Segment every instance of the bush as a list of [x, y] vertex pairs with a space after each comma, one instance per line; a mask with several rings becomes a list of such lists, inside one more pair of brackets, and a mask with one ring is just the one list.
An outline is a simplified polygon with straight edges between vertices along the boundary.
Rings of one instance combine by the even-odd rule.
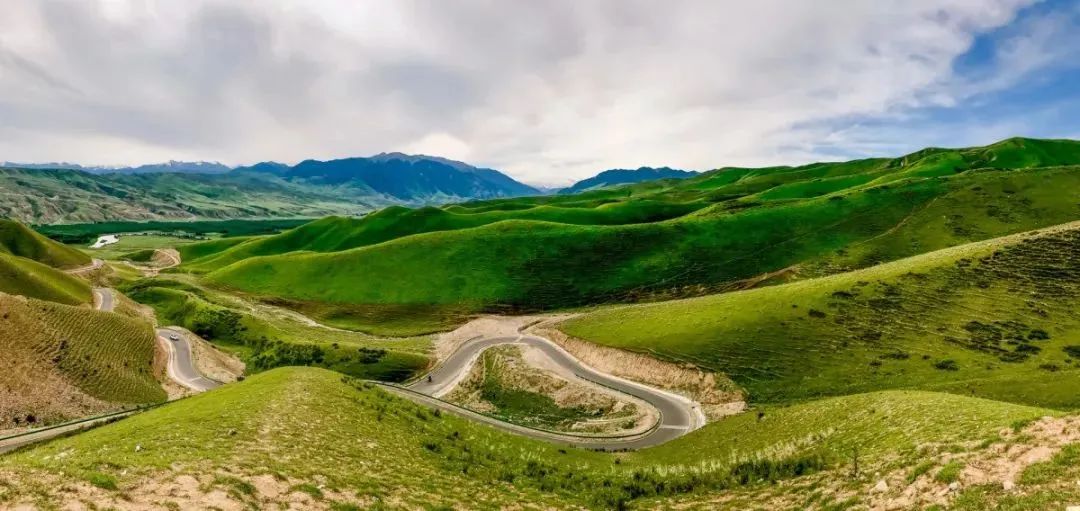
[[1080, 346], [1074, 345], [1070, 345], [1062, 348], [1069, 357], [1074, 358], [1080, 359]]
[[949, 359], [941, 360], [934, 364], [934, 366], [936, 369], [948, 371], [955, 371], [959, 370], [959, 365], [953, 360]]

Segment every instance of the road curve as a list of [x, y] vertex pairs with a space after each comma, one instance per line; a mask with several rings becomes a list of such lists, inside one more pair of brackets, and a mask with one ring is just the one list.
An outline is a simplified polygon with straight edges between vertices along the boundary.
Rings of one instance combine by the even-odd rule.
[[[505, 430], [536, 438], [589, 448], [606, 450], [637, 449], [658, 445], [683, 435], [704, 425], [705, 419], [699, 404], [683, 396], [604, 373], [589, 367], [558, 345], [546, 338], [530, 335], [480, 338], [466, 342], [446, 360], [429, 373], [430, 383], [426, 377], [395, 393], [422, 403], [472, 418], [483, 417], [482, 421]], [[659, 425], [640, 435], [621, 438], [605, 438], [540, 431], [503, 422], [487, 416], [473, 413], [463, 413], [458, 406], [437, 399], [447, 393], [465, 376], [484, 350], [503, 344], [524, 344], [540, 349], [554, 362], [579, 377], [645, 401], [656, 408], [661, 413]], [[408, 394], [413, 392], [430, 398], [425, 400]]]
[[[185, 332], [168, 328], [159, 328], [155, 331], [160, 341], [168, 346], [169, 356], [167, 367], [168, 376], [179, 384], [197, 392], [202, 392], [219, 387], [221, 384], [202, 375], [194, 365], [191, 345]], [[174, 335], [178, 340], [171, 340]]]
[[111, 312], [114, 308], [114, 295], [111, 289], [107, 288], [94, 288], [93, 291], [95, 309], [102, 311]]

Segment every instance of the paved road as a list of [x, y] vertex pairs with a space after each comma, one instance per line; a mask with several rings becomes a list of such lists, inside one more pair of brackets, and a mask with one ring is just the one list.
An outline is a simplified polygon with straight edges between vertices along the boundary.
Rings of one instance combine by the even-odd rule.
[[[600, 372], [586, 365], [556, 344], [545, 338], [529, 335], [507, 337], [479, 338], [467, 342], [430, 373], [431, 381], [424, 377], [404, 390], [398, 389], [397, 394], [412, 398], [408, 393], [416, 393], [433, 399], [412, 399], [420, 402], [475, 419], [479, 416], [485, 422], [500, 428], [536, 438], [555, 441], [588, 448], [613, 450], [622, 449], [638, 449], [661, 444], [685, 434], [704, 425], [704, 416], [698, 404], [682, 396]], [[436, 399], [448, 392], [465, 376], [484, 350], [502, 344], [526, 344], [540, 349], [556, 363], [579, 377], [646, 401], [661, 412], [660, 425], [645, 434], [627, 439], [590, 439], [586, 436], [566, 435], [542, 432], [510, 424], [485, 416], [473, 413], [462, 413], [458, 407]]]
[[114, 310], [114, 295], [111, 289], [107, 288], [94, 288], [93, 291], [95, 298], [95, 308], [98, 310], [110, 312]]
[[[191, 345], [185, 333], [181, 331], [167, 328], [158, 328], [157, 334], [161, 341], [167, 345], [169, 350], [169, 358], [167, 368], [168, 376], [175, 381], [188, 388], [200, 392], [210, 390], [220, 386], [220, 383], [203, 376], [194, 365]], [[171, 336], [176, 336], [178, 340], [172, 340]]]

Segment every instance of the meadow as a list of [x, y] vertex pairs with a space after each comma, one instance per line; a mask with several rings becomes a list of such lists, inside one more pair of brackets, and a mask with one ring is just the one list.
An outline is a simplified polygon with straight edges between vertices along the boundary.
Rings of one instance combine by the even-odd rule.
[[728, 375], [746, 389], [754, 402], [785, 402], [885, 389], [931, 389], [1066, 410], [1080, 409], [1080, 335], [1080, 322], [1075, 313], [1080, 303], [1080, 226], [1074, 224], [951, 248], [849, 273], [764, 288], [677, 301], [603, 309], [568, 321], [560, 327], [568, 334], [590, 341], [689, 363]]
[[[179, 476], [194, 476], [205, 492], [220, 490], [241, 506], [271, 507], [298, 492], [309, 494], [312, 504], [344, 509], [379, 507], [560, 508], [650, 508], [657, 498], [705, 499], [717, 492], [758, 492], [774, 486], [770, 483], [820, 473], [825, 480], [839, 479], [852, 487], [867, 485], [868, 474], [850, 476], [851, 446], [858, 445], [863, 470], [885, 469], [902, 461], [891, 453], [903, 453], [902, 460], [928, 458], [935, 449], [967, 450], [997, 439], [1000, 427], [1019, 424], [1052, 412], [1042, 409], [927, 392], [886, 392], [835, 398], [789, 407], [767, 409], [766, 420], [747, 414], [713, 424], [668, 445], [634, 453], [601, 453], [562, 447], [507, 434], [446, 414], [437, 413], [335, 373], [313, 368], [284, 368], [258, 374], [238, 384], [170, 404], [103, 428], [1, 458], [0, 471], [7, 481], [0, 502], [30, 501], [49, 506], [57, 494], [36, 484], [58, 476], [82, 484], [84, 497], [101, 505], [148, 500], [184, 506], [183, 495], [140, 490], [149, 482], [166, 493]], [[279, 481], [276, 496], [263, 493], [268, 481]]]
[[[183, 269], [206, 273], [206, 282], [223, 288], [286, 301], [331, 324], [371, 331], [392, 325], [391, 333], [419, 333], [452, 326], [476, 312], [528, 312], [609, 303], [647, 301], [702, 295], [795, 278], [813, 277], [867, 267], [921, 253], [1074, 220], [1078, 213], [1080, 171], [1058, 163], [1080, 163], [1077, 142], [1014, 139], [983, 148], [926, 151], [893, 160], [871, 160], [766, 169], [723, 169], [676, 182], [647, 183], [568, 196], [505, 199], [452, 206], [439, 210], [391, 210], [357, 220], [328, 219], [272, 237], [256, 238], [186, 262]], [[559, 209], [582, 208], [611, 211], [661, 202], [695, 209], [678, 217], [643, 223], [577, 223], [546, 214]], [[485, 224], [473, 217], [487, 217], [496, 212], [501, 220]], [[819, 185], [839, 179], [845, 187]], [[428, 224], [417, 217], [440, 220]]]

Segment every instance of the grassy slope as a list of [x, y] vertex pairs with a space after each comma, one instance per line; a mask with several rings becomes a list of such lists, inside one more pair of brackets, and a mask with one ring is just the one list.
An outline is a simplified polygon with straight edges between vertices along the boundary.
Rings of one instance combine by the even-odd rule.
[[100, 411], [102, 404], [126, 404], [158, 402], [166, 396], [152, 373], [155, 340], [151, 326], [147, 323], [111, 313], [0, 294], [0, 331], [4, 354], [0, 363], [0, 429], [5, 429], [13, 418], [32, 414], [40, 421], [48, 422], [77, 416], [90, 411]]
[[[763, 206], [730, 212], [721, 204], [679, 219], [655, 223], [618, 226], [571, 225], [522, 221], [505, 221], [481, 227], [408, 236], [372, 246], [323, 254], [300, 253], [250, 258], [208, 274], [211, 282], [253, 293], [306, 301], [386, 309], [397, 307], [453, 307], [467, 311], [505, 307], [528, 310], [705, 293], [760, 274], [807, 262], [820, 269], [861, 267], [953, 245], [1072, 220], [1079, 214], [1075, 195], [1061, 190], [1080, 190], [1080, 174], [1073, 167], [1022, 171], [971, 172], [951, 177], [907, 180], [826, 197]], [[959, 213], [942, 220], [941, 208], [964, 203]], [[945, 222], [950, 230], [940, 234], [940, 222]]]
[[859, 271], [767, 288], [670, 302], [605, 309], [570, 321], [562, 326], [567, 333], [591, 341], [690, 362], [725, 373], [749, 391], [752, 399], [761, 402], [786, 401], [891, 388], [933, 389], [1064, 409], [1080, 408], [1080, 361], [1068, 355], [1064, 347], [1080, 345], [1080, 320], [1074, 312], [1080, 305], [1080, 227], [1076, 223], [1035, 236], [1020, 235], [947, 249]]
[[[44, 480], [34, 469], [61, 474], [67, 479], [117, 484], [123, 492], [143, 481], [168, 481], [168, 473], [203, 475], [228, 472], [237, 479], [214, 479], [208, 485], [240, 489], [257, 474], [273, 474], [291, 483], [317, 483], [343, 500], [373, 505], [373, 499], [409, 507], [441, 505], [490, 508], [521, 505], [562, 508], [580, 505], [608, 509], [628, 500], [696, 491], [701, 498], [738, 484], [744, 474], [752, 479], [790, 476], [795, 471], [843, 466], [847, 447], [857, 443], [863, 448], [862, 464], [905, 462], [921, 455], [916, 445], [976, 441], [992, 436], [1001, 426], [1047, 414], [1046, 410], [933, 393], [889, 392], [839, 398], [769, 410], [763, 422], [748, 414], [716, 423], [665, 446], [624, 456], [567, 449], [507, 434], [445, 414], [439, 416], [377, 390], [343, 384], [339, 375], [316, 369], [286, 368], [255, 375], [244, 382], [175, 403], [93, 431], [0, 459], [0, 472], [9, 472], [10, 498], [48, 499], [49, 490], [35, 489], [33, 481]], [[231, 492], [237, 500], [259, 503], [246, 492]]]
[[73, 248], [57, 243], [41, 235], [20, 223], [8, 220], [0, 219], [0, 254], [7, 254], [30, 259], [55, 268], [71, 268], [88, 265], [91, 261], [90, 257]]
[[72, 305], [88, 303], [92, 301], [91, 288], [87, 282], [32, 260], [0, 253], [0, 292], [28, 296], [34, 298]]
[[387, 340], [354, 332], [334, 331], [302, 324], [256, 311], [237, 299], [192, 285], [170, 279], [145, 279], [123, 284], [124, 292], [138, 302], [152, 306], [161, 322], [183, 326], [222, 347], [237, 354], [247, 362], [249, 371], [258, 371], [285, 365], [313, 365], [335, 370], [356, 377], [401, 382], [429, 365], [427, 353], [430, 343], [424, 338]]
[[195, 272], [211, 271], [250, 257], [301, 251], [332, 252], [371, 245], [415, 234], [471, 228], [511, 219], [546, 221], [575, 225], [615, 225], [652, 222], [680, 216], [704, 207], [705, 203], [675, 203], [663, 201], [641, 200], [600, 205], [595, 207], [567, 207], [543, 205], [512, 211], [484, 211], [478, 212], [432, 208], [410, 209], [402, 207], [389, 207], [359, 219], [336, 217], [328, 217], [278, 235], [253, 239], [243, 244], [203, 259], [197, 259], [186, 264], [185, 268]]

